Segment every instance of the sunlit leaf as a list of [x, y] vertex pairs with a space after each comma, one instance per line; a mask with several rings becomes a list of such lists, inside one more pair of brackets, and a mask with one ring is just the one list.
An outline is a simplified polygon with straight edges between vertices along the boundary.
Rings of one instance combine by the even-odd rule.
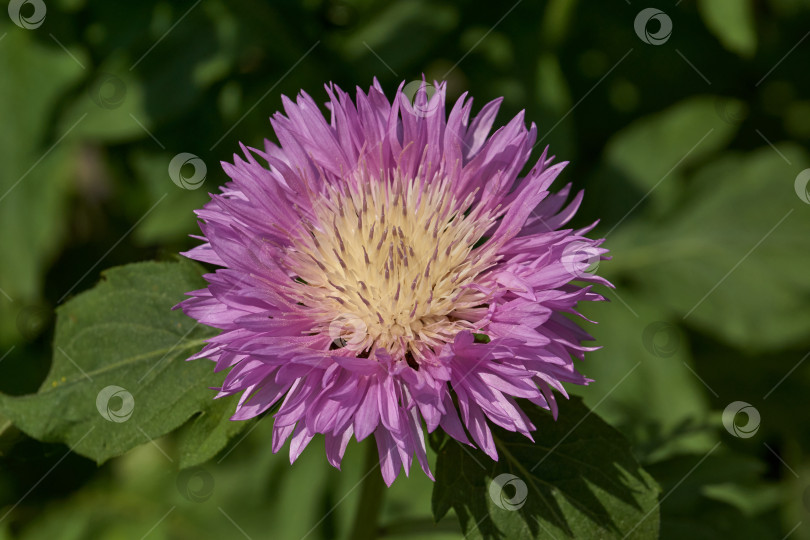
[[[171, 309], [189, 291], [204, 286], [199, 265], [184, 261], [169, 263], [140, 263], [107, 270], [96, 287], [75, 297], [57, 309], [57, 323], [51, 371], [37, 393], [16, 397], [0, 394], [0, 413], [8, 417], [26, 434], [43, 441], [65, 443], [78, 453], [101, 462], [168, 433], [196, 414], [212, 414], [223, 421], [219, 405], [212, 400], [214, 393], [210, 388], [221, 382], [221, 375], [214, 375], [211, 363], [205, 360], [186, 362], [185, 358], [198, 351], [214, 331]], [[206, 439], [190, 438], [203, 446], [191, 461], [200, 462], [216, 453], [225, 443], [225, 436], [216, 432]]]

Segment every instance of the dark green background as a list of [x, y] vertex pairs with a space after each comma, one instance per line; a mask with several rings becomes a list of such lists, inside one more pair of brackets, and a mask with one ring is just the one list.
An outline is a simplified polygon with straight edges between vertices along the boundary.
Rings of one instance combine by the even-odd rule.
[[[218, 163], [238, 150], [238, 141], [255, 147], [272, 134], [267, 118], [280, 107], [280, 97], [304, 89], [322, 103], [324, 82], [367, 88], [375, 75], [390, 96], [402, 80], [447, 78], [450, 100], [469, 90], [478, 108], [494, 97], [505, 96], [499, 125], [523, 109], [555, 156], [571, 162], [558, 182], [587, 190], [578, 225], [601, 219], [596, 231], [614, 255], [598, 269], [618, 286], [609, 304], [587, 307], [586, 314], [602, 323], [592, 331], [604, 349], [589, 354], [580, 369], [596, 381], [587, 389], [571, 389], [633, 442], [636, 455], [663, 487], [662, 538], [687, 538], [810, 538], [810, 405], [810, 361], [802, 362], [810, 347], [810, 208], [795, 191], [794, 180], [810, 163], [805, 147], [810, 139], [810, 4], [797, 0], [548, 2], [304, 1], [121, 2], [52, 0], [42, 26], [24, 31], [0, 11], [0, 362], [0, 390], [13, 395], [34, 392], [49, 369], [53, 331], [52, 309], [66, 298], [92, 286], [105, 267], [147, 259], [165, 259], [195, 243], [187, 235], [197, 232], [193, 213], [226, 178]], [[69, 454], [0, 524], [0, 538], [141, 538], [156, 523], [148, 538], [240, 537], [233, 520], [252, 538], [327, 538], [344, 533], [358, 497], [351, 489], [361, 474], [360, 451], [351, 444], [343, 473], [330, 469], [317, 443], [290, 469], [285, 455], [270, 454], [270, 422], [262, 422], [220, 463], [208, 463], [205, 475], [189, 480], [151, 444], [99, 467], [84, 458]], [[1, 417], [0, 515], [5, 514], [65, 453], [66, 448], [11, 435]], [[386, 501], [383, 523], [429, 520], [431, 482], [418, 472], [395, 483]], [[182, 191], [168, 178], [168, 161], [181, 151], [196, 154], [208, 165], [204, 188]], [[750, 438], [733, 437], [720, 423], [721, 412], [733, 401], [746, 401], [761, 413], [760, 429]], [[653, 4], [673, 20], [672, 36], [660, 45], [645, 44], [633, 28], [637, 13]], [[205, 502], [192, 502], [188, 490], [207, 493]], [[171, 457], [173, 437], [157, 442]], [[446, 538], [460, 537], [448, 519]]]

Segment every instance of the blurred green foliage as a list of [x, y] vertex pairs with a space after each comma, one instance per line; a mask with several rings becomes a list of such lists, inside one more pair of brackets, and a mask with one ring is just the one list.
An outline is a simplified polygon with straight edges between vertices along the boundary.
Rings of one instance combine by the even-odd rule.
[[[672, 34], [659, 45], [644, 42], [633, 26], [642, 5], [620, 2], [601, 4], [559, 0], [510, 3], [347, 0], [264, 2], [233, 0], [106, 2], [99, 0], [52, 0], [40, 27], [24, 29], [0, 12], [0, 389], [7, 395], [31, 394], [42, 384], [52, 362], [53, 308], [96, 282], [102, 269], [127, 262], [166, 258], [193, 245], [197, 229], [193, 212], [225, 178], [217, 163], [239, 150], [238, 141], [254, 147], [272, 135], [267, 118], [301, 88], [324, 101], [323, 83], [367, 87], [375, 75], [390, 94], [403, 79], [446, 78], [451, 99], [469, 89], [478, 106], [505, 95], [500, 123], [523, 108], [555, 155], [571, 162], [559, 180], [587, 190], [578, 226], [601, 220], [597, 230], [614, 257], [598, 269], [617, 285], [609, 304], [588, 307], [586, 315], [601, 322], [592, 331], [602, 349], [587, 355], [581, 369], [596, 381], [576, 394], [630, 439], [637, 457], [662, 487], [661, 538], [810, 538], [810, 410], [809, 406], [810, 292], [810, 205], [800, 198], [793, 180], [810, 165], [810, 79], [806, 75], [810, 6], [801, 0], [701, 0], [697, 2], [651, 2], [672, 21]], [[318, 448], [309, 449], [295, 465], [269, 451], [270, 421], [256, 420], [213, 460], [182, 473], [184, 445], [200, 435], [192, 425], [98, 467], [62, 446], [30, 440], [0, 416], [0, 538], [222, 538], [330, 538], [346, 534], [359, 497], [354, 487], [362, 472], [359, 445], [350, 445], [342, 472], [331, 469]], [[384, 532], [394, 535], [413, 525], [438, 538], [459, 538], [458, 524], [446, 518], [435, 529], [429, 512], [432, 483], [418, 471], [389, 490], [383, 512]], [[204, 189], [180, 189], [168, 176], [169, 162], [178, 152], [197, 154], [208, 166]], [[721, 411], [734, 400], [752, 404], [762, 416], [759, 430], [750, 438], [733, 437], [721, 424]], [[35, 3], [27, 3], [16, 23], [34, 19]]]

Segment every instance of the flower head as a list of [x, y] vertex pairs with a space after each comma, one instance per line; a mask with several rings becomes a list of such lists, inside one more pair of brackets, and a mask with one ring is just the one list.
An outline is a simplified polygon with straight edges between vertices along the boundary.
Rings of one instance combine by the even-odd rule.
[[295, 102], [283, 97], [284, 111], [270, 118], [280, 145], [265, 140], [265, 150], [242, 147], [245, 157], [223, 165], [231, 180], [198, 212], [204, 243], [184, 255], [222, 268], [205, 276], [210, 285], [179, 305], [191, 317], [223, 331], [194, 357], [216, 360], [216, 370], [231, 368], [217, 397], [241, 394], [234, 420], [250, 419], [276, 405], [272, 448], [275, 453], [291, 437], [290, 456], [293, 461], [316, 434], [324, 434], [327, 459], [338, 468], [349, 440], [376, 437], [383, 477], [390, 486], [403, 466], [408, 475], [414, 454], [429, 477], [424, 432], [440, 429], [463, 443], [474, 444], [497, 460], [489, 423], [530, 436], [534, 427], [515, 400], [520, 397], [558, 414], [553, 389], [568, 397], [562, 383], [589, 383], [575, 368], [572, 357], [582, 359], [590, 336], [573, 322], [578, 302], [604, 299], [590, 289], [593, 283], [609, 284], [592, 273], [605, 251], [582, 230], [561, 229], [574, 215], [583, 195], [580, 191], [568, 205], [570, 185], [553, 195], [548, 188], [566, 163], [553, 164], [546, 150], [525, 177], [519, 177], [536, 141], [536, 125], [526, 128], [522, 113], [490, 135], [501, 100], [490, 102], [470, 121], [472, 100], [463, 95], [446, 115], [444, 84], [417, 84], [412, 100], [402, 85], [390, 102], [376, 80], [367, 93], [358, 88], [355, 101], [333, 84], [326, 87], [331, 120], [327, 121], [313, 99], [302, 91]]

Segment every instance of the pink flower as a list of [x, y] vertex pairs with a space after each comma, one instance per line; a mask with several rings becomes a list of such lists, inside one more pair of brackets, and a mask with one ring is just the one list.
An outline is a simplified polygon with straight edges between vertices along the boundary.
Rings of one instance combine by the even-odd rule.
[[302, 92], [294, 102], [283, 96], [285, 115], [277, 113], [270, 119], [281, 146], [266, 140], [264, 150], [242, 147], [245, 157], [222, 165], [232, 180], [198, 212], [204, 243], [184, 255], [222, 268], [207, 276], [208, 288], [195, 291], [180, 306], [192, 318], [223, 331], [193, 358], [211, 358], [220, 370], [231, 368], [217, 397], [242, 393], [234, 420], [250, 419], [281, 403], [274, 415], [273, 452], [290, 439], [290, 456], [293, 462], [317, 433], [324, 434], [327, 460], [338, 468], [349, 440], [376, 437], [383, 477], [390, 486], [403, 466], [408, 475], [414, 454], [431, 479], [423, 434], [440, 428], [462, 443], [474, 444], [497, 460], [490, 423], [529, 437], [535, 428], [514, 400], [519, 397], [557, 413], [553, 389], [568, 397], [562, 383], [588, 384], [573, 363], [589, 349], [580, 344], [592, 338], [564, 314], [576, 314], [577, 302], [604, 300], [591, 289], [593, 283], [609, 284], [589, 270], [607, 252], [583, 230], [561, 229], [574, 214], [583, 196], [580, 191], [567, 206], [570, 184], [554, 195], [548, 189], [566, 163], [554, 164], [545, 151], [525, 178], [517, 177], [530, 156], [537, 135], [534, 123], [527, 130], [522, 113], [490, 135], [501, 99], [489, 103], [470, 121], [472, 101], [464, 94], [446, 115], [444, 84], [420, 85], [411, 101], [401, 87], [389, 102], [376, 79], [367, 94], [358, 88], [355, 100], [335, 86], [327, 85], [329, 122], [311, 97]]

